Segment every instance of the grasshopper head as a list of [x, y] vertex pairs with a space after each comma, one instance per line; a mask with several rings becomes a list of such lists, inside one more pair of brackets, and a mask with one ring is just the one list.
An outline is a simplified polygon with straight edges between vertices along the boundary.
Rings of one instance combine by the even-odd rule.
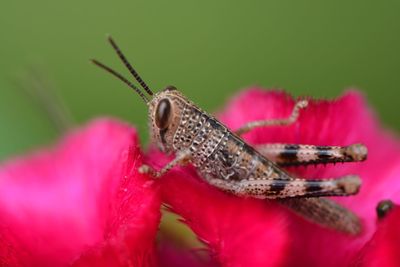
[[174, 86], [168, 86], [162, 91], [156, 94], [148, 103], [149, 111], [148, 110], [149, 118], [149, 126], [152, 142], [156, 143], [159, 149], [164, 152], [169, 153], [173, 151], [173, 139], [176, 131], [180, 123], [184, 108], [188, 101]]
[[174, 86], [169, 86], [159, 93], [154, 94], [131, 65], [113, 39], [109, 36], [108, 40], [125, 66], [140, 85], [142, 89], [136, 86], [122, 75], [111, 68], [98, 61], [93, 59], [92, 62], [99, 67], [105, 70], [123, 82], [135, 91], [149, 107], [149, 123], [152, 140], [163, 151], [168, 153], [173, 151], [173, 138], [180, 122], [181, 115], [186, 104], [190, 103]]

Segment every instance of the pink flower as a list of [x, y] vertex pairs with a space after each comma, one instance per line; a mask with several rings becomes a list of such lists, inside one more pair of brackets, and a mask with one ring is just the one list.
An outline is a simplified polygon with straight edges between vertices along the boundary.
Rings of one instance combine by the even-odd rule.
[[386, 218], [379, 222], [376, 232], [372, 238], [365, 246], [362, 250], [358, 257], [354, 262], [354, 266], [373, 267], [382, 267], [380, 266], [391, 267], [400, 266], [400, 231], [399, 227], [400, 215], [400, 209], [397, 205], [394, 210], [389, 213]]
[[[400, 183], [397, 178], [400, 173], [400, 143], [378, 125], [359, 93], [353, 91], [334, 101], [312, 101], [295, 124], [289, 127], [267, 127], [254, 130], [243, 137], [251, 144], [286, 143], [325, 145], [347, 145], [353, 143], [363, 143], [370, 149], [367, 162], [311, 167], [290, 168], [289, 171], [299, 176], [312, 178], [335, 177], [347, 174], [361, 175], [363, 185], [359, 195], [333, 199], [359, 214], [365, 228], [360, 236], [354, 237], [330, 230], [304, 220], [273, 201], [238, 198], [222, 192], [202, 181], [191, 166], [175, 168], [157, 181], [137, 172], [143, 161], [135, 130], [125, 124], [110, 120], [99, 120], [82, 129], [69, 134], [56, 148], [7, 162], [0, 166], [0, 266], [217, 266], [296, 266], [397, 266], [399, 262], [400, 233], [398, 229], [399, 208], [395, 207], [384, 219], [377, 221], [375, 211], [376, 204], [383, 199], [391, 199], [395, 202], [400, 203]], [[260, 119], [286, 117], [293, 108], [294, 100], [284, 92], [253, 89], [244, 92], [233, 99], [219, 117], [232, 129], [238, 128], [246, 122]], [[178, 249], [164, 243], [157, 251], [155, 238], [159, 224], [161, 200], [178, 215], [208, 247], [212, 261], [199, 261], [189, 249]], [[170, 159], [152, 148], [145, 161], [160, 168]]]
[[[391, 199], [395, 202], [400, 202], [400, 143], [379, 126], [359, 93], [351, 91], [335, 101], [315, 100], [301, 113], [299, 120], [290, 127], [268, 127], [257, 129], [245, 135], [245, 139], [252, 144], [277, 143], [287, 143], [325, 145], [348, 145], [354, 143], [363, 143], [369, 148], [369, 156], [367, 162], [312, 167], [291, 168], [290, 171], [300, 176], [309, 178], [336, 177], [347, 174], [356, 174], [361, 176], [363, 183], [361, 191], [357, 196], [337, 198], [335, 200], [358, 214], [363, 221], [364, 231], [359, 237], [351, 237], [310, 223], [279, 206], [263, 201], [236, 198], [223, 193], [201, 182], [192, 170], [175, 170], [162, 179], [163, 200], [175, 211], [210, 248], [212, 254], [225, 266], [345, 266], [351, 264], [376, 230], [376, 219], [375, 208], [380, 199]], [[221, 120], [234, 130], [247, 122], [261, 119], [286, 117], [290, 114], [295, 101], [283, 91], [266, 91], [259, 89], [252, 89], [242, 93], [231, 101], [220, 115]], [[160, 162], [164, 159], [160, 154], [152, 153], [149, 159], [153, 162]]]
[[155, 237], [160, 217], [160, 201], [157, 186], [149, 177], [139, 174], [136, 169], [143, 163], [136, 132], [127, 125], [109, 120], [98, 120], [85, 128], [71, 134], [53, 150], [41, 151], [27, 157], [14, 159], [0, 167], [0, 266], [155, 266]]
[[[283, 210], [274, 205], [251, 199], [242, 199], [223, 193], [199, 180], [193, 169], [189, 170], [180, 169], [172, 171], [161, 179], [163, 199], [172, 210], [183, 217], [183, 219], [203, 242], [209, 246], [211, 255], [224, 266], [276, 266], [284, 260], [287, 255], [286, 250], [289, 244], [286, 215]], [[159, 159], [163, 157], [154, 153], [150, 159]]]

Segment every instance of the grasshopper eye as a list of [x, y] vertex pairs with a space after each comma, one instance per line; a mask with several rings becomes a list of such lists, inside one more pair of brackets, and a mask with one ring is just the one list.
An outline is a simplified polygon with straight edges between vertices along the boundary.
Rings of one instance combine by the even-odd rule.
[[155, 116], [155, 121], [156, 125], [159, 129], [163, 129], [167, 128], [169, 124], [169, 120], [171, 116], [171, 104], [169, 100], [167, 99], [162, 99], [158, 104], [156, 109]]

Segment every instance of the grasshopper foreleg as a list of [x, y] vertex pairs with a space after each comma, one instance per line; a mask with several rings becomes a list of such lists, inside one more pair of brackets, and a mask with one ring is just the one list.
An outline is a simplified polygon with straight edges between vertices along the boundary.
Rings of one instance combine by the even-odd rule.
[[158, 171], [154, 169], [148, 165], [143, 164], [140, 168], [139, 166], [139, 172], [142, 173], [148, 174], [154, 177], [159, 178], [170, 170], [177, 165], [183, 165], [187, 163], [190, 159], [191, 155], [189, 151], [182, 151], [184, 152], [177, 153], [176, 157], [171, 161], [165, 165], [162, 169]]

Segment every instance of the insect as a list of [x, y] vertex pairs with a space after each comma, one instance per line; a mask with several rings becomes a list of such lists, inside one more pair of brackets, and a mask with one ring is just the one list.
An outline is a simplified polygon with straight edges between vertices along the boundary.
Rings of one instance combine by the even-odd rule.
[[306, 179], [295, 177], [284, 170], [281, 166], [303, 165], [325, 163], [361, 161], [365, 160], [367, 156], [367, 148], [360, 143], [342, 147], [336, 146], [321, 146], [286, 144], [267, 144], [259, 146], [251, 146], [239, 136], [258, 127], [277, 126], [288, 125], [296, 121], [300, 114], [300, 110], [306, 108], [308, 101], [300, 100], [294, 105], [291, 115], [286, 118], [251, 122], [233, 132], [218, 120], [195, 105], [173, 86], [169, 86], [155, 95], [130, 64], [113, 39], [109, 37], [109, 41], [121, 60], [136, 80], [145, 91], [142, 91], [119, 73], [96, 60], [92, 60], [93, 63], [115, 76], [134, 90], [148, 106], [149, 125], [152, 141], [156, 143], [161, 151], [174, 154], [175, 158], [158, 171], [146, 165], [140, 167], [141, 172], [150, 174], [155, 177], [160, 177], [175, 166], [188, 163], [193, 164], [202, 178], [211, 185], [238, 196], [265, 199], [275, 199], [305, 218], [326, 227], [332, 228], [345, 233], [355, 235], [359, 233], [361, 229], [360, 221], [357, 216], [347, 209], [324, 197], [329, 196], [349, 196], [357, 193], [361, 184], [360, 178], [352, 174], [334, 179]]

